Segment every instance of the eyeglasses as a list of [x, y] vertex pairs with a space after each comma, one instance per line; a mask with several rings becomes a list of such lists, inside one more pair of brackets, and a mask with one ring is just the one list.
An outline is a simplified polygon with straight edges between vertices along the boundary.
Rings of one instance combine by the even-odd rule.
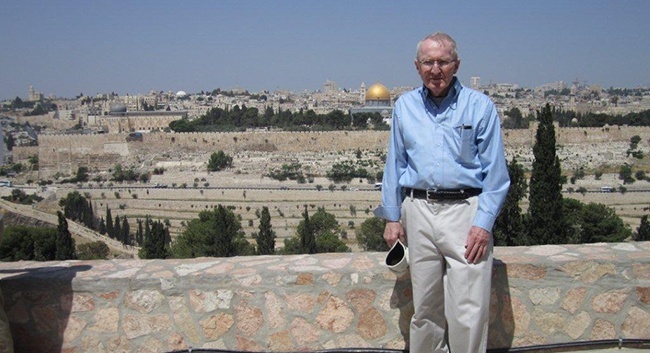
[[419, 62], [426, 70], [430, 70], [436, 66], [437, 64], [438, 68], [443, 69], [447, 67], [458, 60], [454, 59], [449, 61], [443, 60], [420, 61]]

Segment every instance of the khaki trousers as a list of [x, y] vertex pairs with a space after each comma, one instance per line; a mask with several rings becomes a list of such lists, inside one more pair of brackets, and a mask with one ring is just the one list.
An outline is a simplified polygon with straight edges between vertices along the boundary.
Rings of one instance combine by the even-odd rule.
[[491, 240], [485, 259], [477, 264], [468, 264], [464, 256], [466, 240], [478, 206], [478, 196], [463, 200], [429, 201], [411, 198], [407, 195], [402, 205], [402, 221], [407, 237], [413, 295], [414, 313], [410, 326], [410, 353], [479, 353], [486, 352], [493, 255], [493, 244]]

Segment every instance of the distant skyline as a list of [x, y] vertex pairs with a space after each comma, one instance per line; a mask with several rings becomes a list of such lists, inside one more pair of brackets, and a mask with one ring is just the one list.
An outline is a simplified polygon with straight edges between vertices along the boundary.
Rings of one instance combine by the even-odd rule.
[[184, 1], [9, 0], [2, 2], [0, 19], [0, 100], [26, 97], [30, 85], [43, 94], [71, 98], [79, 94], [92, 95], [100, 93], [145, 94], [152, 90], [197, 92], [243, 88], [253, 92], [282, 90], [301, 91], [322, 89], [325, 80], [335, 81], [338, 87], [356, 89], [364, 82], [368, 86], [378, 81], [388, 87], [421, 85], [413, 63], [417, 42], [427, 34], [439, 30], [449, 33], [458, 43], [461, 65], [458, 76], [467, 85], [471, 76], [480, 76], [482, 83], [513, 83], [532, 88], [549, 82], [578, 80], [608, 88], [612, 86], [631, 88], [650, 85], [650, 1], [551, 0], [537, 1], [504, 0], [494, 3], [464, 0], [456, 1], [367, 0], [359, 1], [254, 0]]

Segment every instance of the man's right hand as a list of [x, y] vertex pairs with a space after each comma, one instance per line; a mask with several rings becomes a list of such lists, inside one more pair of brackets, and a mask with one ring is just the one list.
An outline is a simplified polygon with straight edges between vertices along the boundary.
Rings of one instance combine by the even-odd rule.
[[403, 243], [406, 239], [405, 232], [400, 222], [387, 221], [384, 232], [384, 238], [390, 248], [399, 238]]

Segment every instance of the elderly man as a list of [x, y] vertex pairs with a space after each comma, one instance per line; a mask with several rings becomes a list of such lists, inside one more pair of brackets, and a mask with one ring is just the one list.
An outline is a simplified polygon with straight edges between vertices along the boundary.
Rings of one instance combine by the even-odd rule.
[[491, 280], [493, 242], [491, 232], [496, 217], [505, 199], [510, 184], [504, 152], [498, 113], [492, 101], [483, 94], [463, 86], [455, 76], [460, 65], [455, 42], [448, 34], [437, 32], [426, 37], [418, 44], [415, 65], [424, 86], [400, 96], [395, 104], [382, 187], [382, 205], [375, 211], [376, 215], [387, 220], [384, 237], [390, 247], [398, 238], [408, 243], [414, 306], [415, 310], [410, 324], [410, 353], [448, 352], [457, 353], [486, 352]]

